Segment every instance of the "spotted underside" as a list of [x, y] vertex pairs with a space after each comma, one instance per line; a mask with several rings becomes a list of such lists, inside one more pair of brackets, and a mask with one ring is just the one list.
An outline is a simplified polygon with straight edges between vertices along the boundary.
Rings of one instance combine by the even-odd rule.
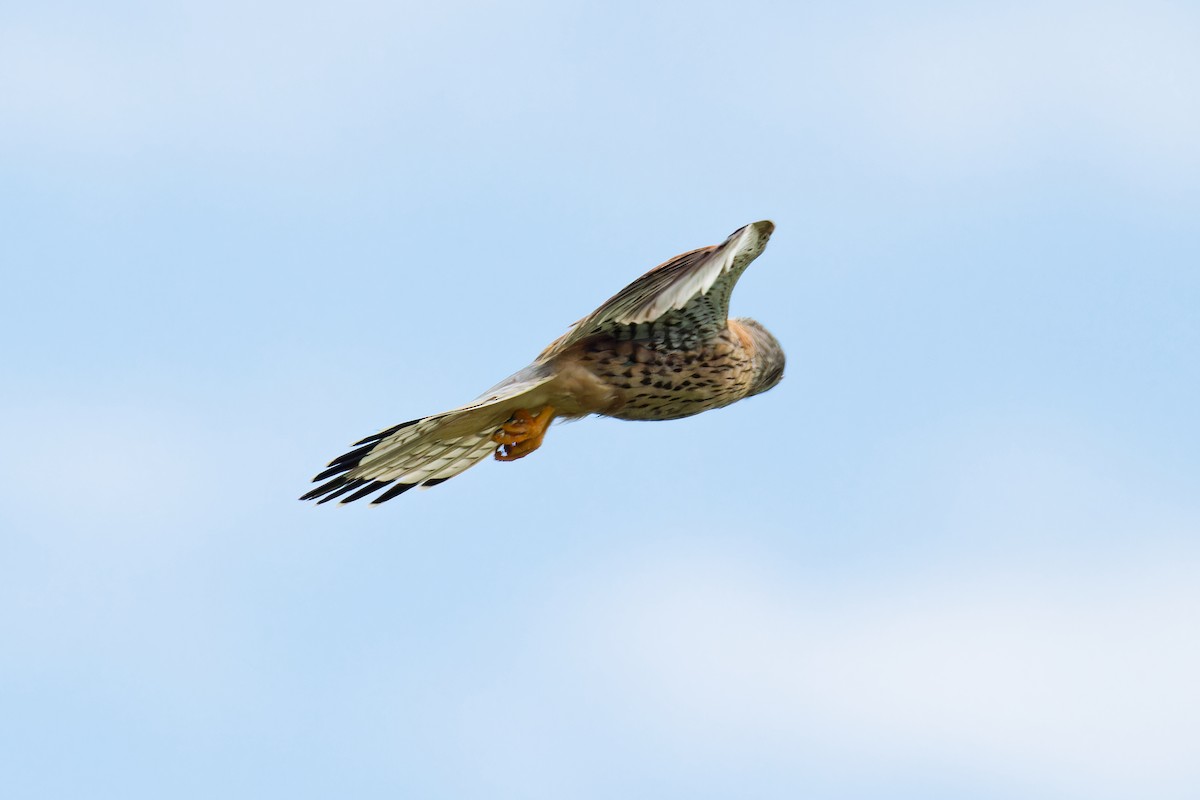
[[679, 348], [666, 338], [615, 339], [603, 336], [593, 337], [584, 342], [577, 357], [580, 364], [617, 391], [621, 400], [619, 407], [604, 415], [627, 420], [664, 420], [681, 418], [728, 405], [745, 396], [751, 368], [743, 343], [725, 327], [721, 333], [693, 348]]

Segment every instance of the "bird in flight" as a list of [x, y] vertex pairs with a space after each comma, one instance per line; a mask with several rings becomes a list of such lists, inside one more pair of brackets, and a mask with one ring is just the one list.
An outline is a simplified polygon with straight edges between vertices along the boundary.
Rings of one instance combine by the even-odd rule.
[[717, 408], [772, 389], [782, 378], [786, 358], [779, 343], [760, 323], [748, 318], [728, 319], [728, 305], [733, 286], [751, 262], [764, 250], [775, 224], [761, 220], [738, 229], [721, 244], [685, 252], [650, 270], [556, 339], [530, 364], [465, 406], [393, 426], [356, 442], [355, 448], [333, 460], [313, 481], [326, 481], [299, 499], [349, 503], [382, 490], [370, 503], [381, 504], [416, 486], [433, 487], [493, 455], [497, 461], [514, 461], [540, 448], [548, 426], [554, 418], [575, 419], [594, 414], [629, 420], [673, 420]]

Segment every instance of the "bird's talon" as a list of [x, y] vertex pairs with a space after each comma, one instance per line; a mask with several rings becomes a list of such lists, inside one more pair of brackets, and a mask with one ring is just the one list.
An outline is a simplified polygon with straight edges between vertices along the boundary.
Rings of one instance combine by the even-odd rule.
[[509, 420], [503, 424], [492, 435], [492, 441], [499, 445], [495, 450], [494, 457], [500, 461], [512, 461], [523, 457], [540, 447], [546, 431], [555, 414], [555, 408], [546, 405], [535, 417], [525, 409], [516, 409]]

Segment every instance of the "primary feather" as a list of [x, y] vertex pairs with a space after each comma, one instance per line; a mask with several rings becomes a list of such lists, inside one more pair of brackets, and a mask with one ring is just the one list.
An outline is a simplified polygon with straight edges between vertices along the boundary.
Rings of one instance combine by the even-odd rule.
[[416, 486], [433, 486], [459, 474], [487, 457], [496, 448], [490, 437], [497, 427], [528, 400], [530, 394], [551, 380], [552, 376], [527, 376], [527, 369], [500, 384], [473, 403], [450, 411], [400, 424], [356, 442], [356, 448], [335, 459], [313, 481], [330, 480], [302, 496], [302, 500], [318, 499], [318, 505], [350, 493], [340, 503], [349, 503], [386, 487], [392, 487], [373, 500], [372, 504], [382, 503]]

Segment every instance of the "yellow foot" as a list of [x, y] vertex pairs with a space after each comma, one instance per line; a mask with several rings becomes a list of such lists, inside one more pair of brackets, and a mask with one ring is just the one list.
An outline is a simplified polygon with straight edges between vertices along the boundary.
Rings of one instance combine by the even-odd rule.
[[517, 409], [508, 421], [501, 426], [492, 436], [492, 441], [498, 444], [494, 454], [496, 460], [511, 461], [524, 457], [541, 446], [544, 435], [555, 414], [555, 409], [551, 406], [546, 406], [535, 416], [525, 409]]

